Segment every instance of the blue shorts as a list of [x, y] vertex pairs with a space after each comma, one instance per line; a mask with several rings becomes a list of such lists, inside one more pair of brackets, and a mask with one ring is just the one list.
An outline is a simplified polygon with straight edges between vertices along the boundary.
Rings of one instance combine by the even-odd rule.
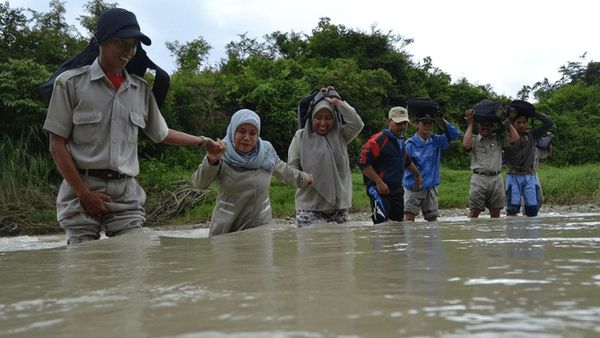
[[537, 177], [534, 173], [530, 174], [512, 174], [508, 173], [506, 177], [506, 185], [507, 213], [515, 214], [520, 212], [521, 201], [523, 198], [524, 204], [524, 212], [526, 216], [537, 216], [541, 203], [540, 188]]

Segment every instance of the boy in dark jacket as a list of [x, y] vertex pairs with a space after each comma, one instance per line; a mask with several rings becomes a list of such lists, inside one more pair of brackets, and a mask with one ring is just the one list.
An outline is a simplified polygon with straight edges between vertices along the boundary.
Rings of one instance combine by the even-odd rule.
[[[504, 149], [505, 162], [508, 168], [508, 173], [506, 177], [507, 216], [515, 215], [520, 212], [521, 198], [524, 202], [524, 211], [525, 215], [531, 217], [537, 215], [541, 204], [540, 188], [535, 170], [536, 158], [536, 142], [547, 133], [552, 126], [553, 122], [549, 116], [536, 111], [530, 103], [520, 100], [514, 100], [510, 106], [512, 122], [520, 137], [518, 141]], [[534, 117], [542, 121], [542, 125], [532, 130], [528, 129], [529, 117]]]

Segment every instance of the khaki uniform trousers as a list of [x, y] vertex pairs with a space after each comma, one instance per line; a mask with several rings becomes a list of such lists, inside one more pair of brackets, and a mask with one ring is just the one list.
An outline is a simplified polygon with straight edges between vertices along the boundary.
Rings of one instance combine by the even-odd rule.
[[59, 223], [65, 230], [68, 244], [72, 244], [99, 239], [101, 230], [109, 237], [129, 232], [140, 230], [145, 220], [145, 211], [143, 206], [146, 199], [146, 194], [135, 178], [131, 177], [120, 179], [105, 179], [89, 176], [81, 176], [91, 191], [101, 192], [111, 196], [111, 202], [105, 202], [111, 213], [99, 217], [88, 215], [84, 210], [71, 186], [64, 179], [60, 187], [57, 198], [57, 218]]

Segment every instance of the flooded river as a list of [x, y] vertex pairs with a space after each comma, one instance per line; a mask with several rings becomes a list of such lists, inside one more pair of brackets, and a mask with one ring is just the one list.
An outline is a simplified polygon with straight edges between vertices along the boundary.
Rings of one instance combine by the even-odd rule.
[[537, 218], [467, 219], [463, 217], [445, 218], [436, 223], [393, 223], [374, 226], [365, 222], [297, 229], [287, 225], [274, 225], [208, 239], [205, 230], [153, 231], [66, 247], [63, 236], [0, 238], [0, 337], [415, 337], [600, 337], [600, 213], [547, 214]]

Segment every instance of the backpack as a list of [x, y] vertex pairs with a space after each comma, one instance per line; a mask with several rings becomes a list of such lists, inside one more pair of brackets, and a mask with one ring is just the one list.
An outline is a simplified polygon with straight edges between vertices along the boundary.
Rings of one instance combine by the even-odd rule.
[[420, 118], [427, 117], [435, 118], [443, 115], [438, 103], [428, 98], [420, 97], [415, 97], [417, 98], [412, 98], [407, 101], [407, 108], [409, 115], [410, 121], [418, 121]]
[[476, 104], [473, 108], [474, 115], [473, 116], [474, 120], [479, 123], [486, 122], [500, 122], [496, 114], [496, 109], [499, 108], [501, 109], [501, 104], [492, 101], [487, 99], [484, 99]]
[[[340, 97], [335, 89], [331, 90], [327, 93], [324, 92], [319, 89], [314, 89], [310, 94], [303, 97], [299, 100], [297, 111], [297, 115], [298, 129], [304, 128], [307, 119], [310, 118], [313, 108], [316, 104], [325, 99], [328, 95], [329, 97], [333, 96]], [[342, 124], [345, 123], [342, 116], [336, 109], [335, 113]]]
[[542, 150], [548, 150], [551, 145], [553, 141], [554, 136], [551, 132], [547, 132], [545, 135], [538, 139], [538, 141], [536, 143], [536, 147]]
[[514, 117], [525, 116], [529, 118], [534, 116], [535, 114], [535, 110], [534, 106], [530, 103], [526, 101], [522, 100], [513, 100], [510, 105], [509, 107], [511, 111], [511, 115], [515, 113]]

